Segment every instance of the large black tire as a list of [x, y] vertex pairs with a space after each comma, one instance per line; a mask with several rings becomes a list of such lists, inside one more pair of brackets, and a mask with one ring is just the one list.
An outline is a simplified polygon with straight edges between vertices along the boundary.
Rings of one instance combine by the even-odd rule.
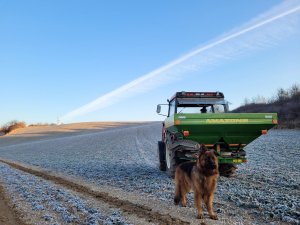
[[175, 176], [175, 172], [177, 164], [177, 159], [174, 151], [172, 151], [168, 148], [168, 144], [166, 144], [165, 151], [166, 170], [167, 174], [171, 177], [174, 178]]
[[166, 171], [166, 160], [165, 155], [166, 149], [165, 145], [166, 146], [164, 142], [162, 141], [158, 141], [158, 148], [159, 164], [159, 169], [162, 171]]
[[219, 164], [219, 172], [221, 176], [230, 177], [234, 176], [237, 169], [237, 166], [235, 164], [231, 164], [227, 163], [229, 164]]

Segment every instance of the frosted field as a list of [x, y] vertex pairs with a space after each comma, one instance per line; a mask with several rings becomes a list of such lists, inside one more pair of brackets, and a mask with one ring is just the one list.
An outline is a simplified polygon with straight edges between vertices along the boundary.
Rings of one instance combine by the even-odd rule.
[[[67, 175], [77, 176], [91, 183], [120, 188], [125, 191], [136, 193], [140, 195], [152, 197], [173, 204], [174, 185], [173, 180], [157, 169], [157, 143], [161, 135], [161, 123], [151, 123], [103, 130], [91, 133], [78, 134], [74, 136], [60, 137], [56, 136], [45, 140], [36, 139], [29, 142], [10, 143], [0, 142], [0, 158], [9, 159], [63, 173]], [[220, 177], [218, 185], [215, 202], [215, 208], [220, 218], [225, 217], [231, 217], [243, 224], [247, 224], [244, 216], [240, 214], [240, 210], [246, 213], [253, 223], [280, 224], [285, 223], [300, 224], [300, 211], [300, 130], [272, 130], [266, 135], [261, 137], [249, 145], [246, 149], [248, 156], [248, 163], [239, 167], [238, 176], [231, 178]], [[193, 198], [190, 194], [188, 207], [193, 207]]]
[[34, 211], [33, 216], [38, 217], [33, 222], [37, 224], [63, 224], [67, 223], [89, 225], [103, 224], [108, 225], [116, 224], [129, 225], [122, 217], [119, 211], [112, 212], [110, 215], [104, 214], [83, 199], [57, 186], [21, 171], [15, 170], [4, 164], [0, 164], [0, 174], [1, 180], [7, 188], [16, 207], [27, 212]]

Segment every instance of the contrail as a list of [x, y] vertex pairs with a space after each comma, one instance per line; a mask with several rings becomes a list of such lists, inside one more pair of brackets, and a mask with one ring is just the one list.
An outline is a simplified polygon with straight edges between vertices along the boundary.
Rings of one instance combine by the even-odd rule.
[[[183, 63], [200, 54], [229, 41], [237, 38], [245, 34], [267, 25], [282, 18], [283, 18], [300, 11], [300, 5], [297, 6], [269, 18], [247, 27], [243, 29], [213, 42], [197, 49], [186, 54], [171, 62], [136, 79], [100, 97], [95, 100], [72, 111], [61, 117], [61, 121], [67, 121], [73, 119], [73, 118], [99, 109], [104, 108], [114, 103], [126, 93], [128, 96], [128, 92], [132, 94], [140, 90], [139, 86], [142, 84], [152, 82], [156, 79], [164, 79], [164, 77], [158, 77], [161, 75], [169, 71], [175, 67]], [[158, 86], [157, 81], [155, 87]]]

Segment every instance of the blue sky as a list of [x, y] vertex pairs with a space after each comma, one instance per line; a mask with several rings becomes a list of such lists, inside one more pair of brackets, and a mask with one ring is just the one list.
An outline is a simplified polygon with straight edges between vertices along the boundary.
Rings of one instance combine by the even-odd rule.
[[[2, 94], [0, 105], [0, 125], [12, 120], [21, 120], [28, 123], [55, 122], [69, 113], [110, 92], [199, 48], [287, 10], [300, 6], [300, 1], [287, 2], [275, 0], [220, 1], [215, 0], [199, 1], [154, 0], [148, 1], [66, 1], [16, 1], [0, 0], [0, 79]], [[296, 83], [300, 84], [300, 13], [299, 11], [216, 47], [189, 60], [173, 70], [164, 72], [159, 77], [149, 81], [153, 86], [138, 85], [139, 89], [127, 96], [126, 92], [108, 100], [111, 104], [77, 116], [65, 122], [93, 121], [162, 120], [155, 112], [156, 104], [163, 103], [177, 91], [185, 90], [200, 91], [223, 91], [232, 108], [239, 106], [246, 97], [251, 98], [258, 95], [269, 97], [280, 87], [287, 88]], [[159, 81], [165, 77], [169, 77], [167, 81]]]

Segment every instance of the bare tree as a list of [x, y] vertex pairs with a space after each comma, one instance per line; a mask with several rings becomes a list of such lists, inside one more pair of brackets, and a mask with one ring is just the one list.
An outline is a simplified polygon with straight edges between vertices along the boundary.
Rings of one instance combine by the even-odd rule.
[[255, 104], [266, 104], [267, 102], [266, 98], [264, 96], [258, 95], [257, 96], [252, 98], [252, 102]]
[[288, 91], [284, 90], [283, 88], [279, 88], [277, 92], [277, 101], [281, 103], [288, 99], [289, 98], [289, 94]]
[[245, 98], [244, 101], [244, 103], [243, 103], [245, 106], [251, 104], [250, 100], [247, 98]]
[[289, 90], [289, 94], [291, 98], [292, 97], [300, 95], [300, 86], [297, 84], [293, 84]]

